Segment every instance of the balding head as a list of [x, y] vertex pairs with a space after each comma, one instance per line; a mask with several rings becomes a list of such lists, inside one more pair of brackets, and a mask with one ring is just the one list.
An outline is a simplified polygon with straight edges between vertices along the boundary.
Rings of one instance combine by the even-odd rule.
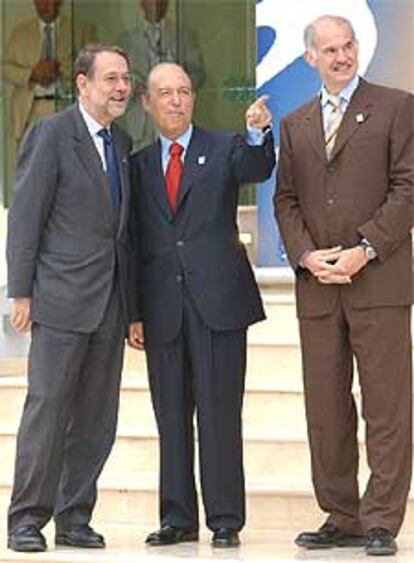
[[151, 116], [160, 133], [167, 138], [174, 140], [186, 131], [192, 119], [193, 110], [195, 97], [192, 88], [191, 79], [182, 67], [174, 63], [160, 63], [154, 67], [148, 75], [147, 84], [147, 90], [145, 94], [142, 98], [143, 107]]
[[308, 25], [306, 27], [304, 31], [304, 43], [306, 49], [316, 49], [316, 37], [319, 29], [334, 26], [344, 27], [348, 32], [350, 37], [356, 42], [356, 37], [354, 29], [351, 23], [348, 19], [341, 16], [329, 15], [325, 15], [316, 19]]
[[306, 47], [305, 58], [309, 65], [315, 68], [318, 72], [324, 85], [330, 94], [337, 94], [351, 82], [358, 70], [358, 46], [352, 25], [347, 19], [337, 16], [325, 15], [317, 19], [306, 27], [304, 34]]
[[163, 83], [167, 81], [176, 80], [180, 79], [184, 82], [187, 82], [190, 88], [192, 89], [191, 79], [184, 69], [179, 65], [175, 63], [169, 62], [164, 62], [158, 64], [153, 67], [148, 75], [147, 82], [147, 91], [156, 84]]

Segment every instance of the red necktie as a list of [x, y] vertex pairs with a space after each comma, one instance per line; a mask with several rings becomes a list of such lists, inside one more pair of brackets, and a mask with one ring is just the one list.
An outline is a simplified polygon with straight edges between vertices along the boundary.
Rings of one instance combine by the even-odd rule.
[[183, 166], [181, 159], [181, 155], [184, 149], [184, 147], [178, 143], [174, 142], [169, 147], [170, 160], [169, 158], [165, 176], [167, 198], [170, 206], [174, 213], [176, 209], [177, 199]]

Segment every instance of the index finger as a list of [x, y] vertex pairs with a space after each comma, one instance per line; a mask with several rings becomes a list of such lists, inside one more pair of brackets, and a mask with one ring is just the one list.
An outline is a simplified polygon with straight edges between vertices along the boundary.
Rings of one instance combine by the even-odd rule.
[[253, 103], [251, 107], [255, 108], [260, 106], [261, 107], [267, 106], [266, 105], [266, 100], [267, 102], [270, 98], [271, 97], [267, 94], [265, 94], [261, 96], [254, 102]]

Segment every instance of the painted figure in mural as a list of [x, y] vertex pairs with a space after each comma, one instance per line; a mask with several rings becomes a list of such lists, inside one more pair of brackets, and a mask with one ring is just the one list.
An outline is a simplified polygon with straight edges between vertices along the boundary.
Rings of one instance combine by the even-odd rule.
[[92, 28], [83, 23], [73, 21], [60, 13], [63, 0], [33, 0], [37, 16], [23, 22], [14, 29], [6, 46], [3, 64], [3, 77], [13, 87], [10, 112], [11, 130], [14, 140], [18, 144], [29, 125], [38, 118], [50, 115], [56, 111], [56, 102], [65, 92], [72, 93], [72, 74], [73, 56], [84, 44], [94, 41], [94, 32]]
[[24, 136], [19, 152], [13, 202], [10, 209], [7, 244], [8, 276], [8, 295], [13, 299], [11, 321], [18, 332], [31, 331], [27, 395], [18, 435], [14, 485], [8, 515], [8, 546], [15, 551], [45, 551], [46, 543], [41, 530], [53, 516], [56, 527], [55, 544], [93, 548], [105, 547], [104, 538], [89, 526], [97, 495], [96, 482], [114, 441], [118, 408], [120, 379], [126, 330], [125, 232], [129, 195], [128, 156], [132, 140], [118, 127], [110, 123], [125, 111], [131, 88], [128, 57], [121, 48], [101, 45], [88, 45], [79, 53], [74, 66], [78, 103], [61, 112], [37, 121]]
[[[296, 272], [297, 310], [299, 319], [304, 375], [305, 399], [314, 486], [318, 504], [329, 516], [319, 531], [300, 533], [295, 542], [306, 549], [364, 545], [368, 555], [391, 555], [397, 551], [396, 537], [403, 521], [411, 478], [412, 438], [411, 434], [412, 372], [410, 322], [413, 284], [411, 230], [413, 223], [414, 161], [414, 97], [409, 93], [372, 84], [358, 76], [358, 43], [350, 22], [341, 17], [323, 16], [314, 21], [305, 31], [306, 61], [318, 71], [323, 84], [321, 94], [282, 120], [277, 189], [274, 200], [276, 216], [289, 259]], [[360, 497], [358, 489], [358, 460], [357, 415], [352, 390], [354, 359], [357, 365], [362, 396], [362, 413], [366, 423], [366, 446], [370, 474], [364, 494]]]
[[[77, 53], [81, 47], [95, 39], [94, 29], [86, 24], [70, 19], [61, 13], [63, 0], [33, 0], [37, 15], [22, 22], [13, 30], [5, 48], [3, 62], [3, 76], [10, 89], [8, 129], [8, 151], [7, 174], [9, 183], [14, 171], [16, 152], [24, 133], [33, 121], [56, 112], [58, 104], [62, 104], [67, 96], [70, 100], [72, 96], [72, 81], [73, 53]], [[7, 204], [11, 194], [5, 193], [5, 200]]]
[[145, 346], [153, 404], [160, 437], [160, 529], [150, 534], [146, 540], [148, 545], [162, 545], [197, 540], [199, 524], [194, 474], [194, 411], [197, 417], [202, 489], [207, 525], [213, 532], [212, 544], [216, 547], [231, 547], [239, 544], [238, 533], [245, 523], [245, 497], [242, 452], [241, 415], [244, 387], [246, 352], [246, 334], [248, 326], [265, 318], [258, 289], [244, 247], [239, 241], [236, 220], [239, 187], [241, 183], [261, 181], [270, 176], [275, 162], [272, 133], [269, 127], [271, 116], [261, 98], [246, 111], [246, 121], [249, 132], [248, 141], [239, 135], [202, 130], [191, 123], [195, 98], [190, 78], [181, 66], [163, 62], [151, 71], [143, 103], [160, 133], [160, 140], [132, 156], [132, 192], [131, 230], [141, 242], [141, 260], [136, 259], [134, 264], [143, 282], [135, 281], [129, 293], [142, 295], [142, 309], [136, 307], [131, 311], [130, 344], [137, 348]]
[[201, 86], [205, 79], [204, 63], [197, 33], [181, 22], [180, 32], [177, 32], [177, 24], [168, 16], [169, 0], [139, 0], [139, 7], [142, 11], [144, 17], [137, 21], [137, 26], [121, 34], [119, 42], [130, 55], [132, 72], [134, 80], [134, 91], [130, 101], [128, 110], [121, 122], [123, 126], [133, 138], [135, 148], [139, 149], [153, 142], [156, 137], [156, 132], [152, 121], [142, 107], [140, 96], [144, 93], [147, 77], [152, 67], [161, 62], [176, 62], [181, 64], [189, 75], [196, 90]]

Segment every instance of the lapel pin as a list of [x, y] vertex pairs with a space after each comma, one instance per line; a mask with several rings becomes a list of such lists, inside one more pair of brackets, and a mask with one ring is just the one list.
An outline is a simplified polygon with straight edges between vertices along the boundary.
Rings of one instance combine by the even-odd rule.
[[204, 165], [206, 161], [206, 157], [204, 155], [200, 155], [199, 157], [198, 155], [198, 164], [200, 165]]
[[364, 113], [359, 113], [356, 115], [356, 119], [357, 123], [363, 123], [365, 119], [364, 115], [362, 114]]

